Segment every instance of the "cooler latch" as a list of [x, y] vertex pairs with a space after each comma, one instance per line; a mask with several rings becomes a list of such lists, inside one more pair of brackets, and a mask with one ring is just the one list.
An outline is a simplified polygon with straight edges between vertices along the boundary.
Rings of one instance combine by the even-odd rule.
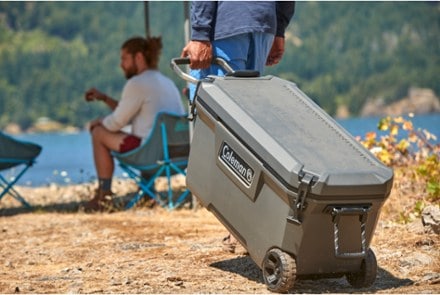
[[[301, 225], [301, 221], [299, 216], [300, 212], [304, 210], [306, 206], [305, 201], [310, 190], [313, 185], [314, 185], [316, 177], [310, 174], [305, 173], [300, 179], [300, 183], [298, 188], [298, 192], [294, 202], [292, 205], [293, 214], [287, 217], [287, 220]], [[292, 195], [290, 199], [294, 198]]]

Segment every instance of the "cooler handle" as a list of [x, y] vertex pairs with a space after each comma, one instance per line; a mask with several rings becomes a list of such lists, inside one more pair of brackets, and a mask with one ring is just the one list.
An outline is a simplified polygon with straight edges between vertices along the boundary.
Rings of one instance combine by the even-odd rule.
[[[211, 63], [221, 66], [226, 72], [225, 76], [242, 77], [259, 77], [259, 71], [244, 70], [240, 71], [236, 71], [222, 58], [218, 57], [214, 57]], [[183, 72], [180, 66], [183, 65], [189, 65], [191, 60], [187, 57], [183, 58], [172, 58], [170, 65], [176, 74], [184, 80], [191, 83], [196, 84], [201, 81], [184, 72]]]
[[171, 61], [170, 65], [176, 74], [184, 80], [191, 83], [196, 84], [200, 81], [187, 73], [183, 72], [182, 69], [178, 66], [183, 65], [189, 65], [190, 63], [190, 59], [188, 58], [172, 58]]
[[[353, 207], [333, 206], [329, 206], [327, 209], [331, 215], [334, 229], [334, 240], [335, 256], [339, 258], [356, 258], [365, 257], [367, 249], [366, 242], [366, 222], [369, 209], [370, 211], [370, 206], [357, 206]], [[341, 253], [339, 249], [339, 220], [342, 215], [358, 215], [360, 224], [361, 234], [361, 252], [351, 252]]]

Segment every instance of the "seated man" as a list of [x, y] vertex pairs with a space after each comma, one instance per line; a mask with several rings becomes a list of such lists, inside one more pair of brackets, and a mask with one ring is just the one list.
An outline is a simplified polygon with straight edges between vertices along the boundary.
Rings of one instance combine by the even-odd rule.
[[[110, 151], [126, 152], [139, 146], [143, 139], [147, 138], [153, 126], [157, 113], [165, 111], [180, 114], [185, 113], [180, 94], [175, 84], [158, 70], [158, 62], [162, 47], [161, 38], [149, 38], [135, 37], [128, 40], [122, 45], [120, 55], [121, 61], [120, 65], [125, 74], [127, 81], [123, 89], [121, 98], [119, 102], [94, 88], [89, 89], [85, 94], [86, 101], [98, 100], [104, 102], [113, 112], [107, 116], [90, 122], [90, 130], [92, 138], [94, 161], [98, 179], [98, 188], [93, 198], [85, 206], [86, 211], [103, 210], [111, 201], [111, 185], [114, 168], [114, 161]], [[128, 124], [132, 124], [132, 132], [128, 133], [122, 130]]]

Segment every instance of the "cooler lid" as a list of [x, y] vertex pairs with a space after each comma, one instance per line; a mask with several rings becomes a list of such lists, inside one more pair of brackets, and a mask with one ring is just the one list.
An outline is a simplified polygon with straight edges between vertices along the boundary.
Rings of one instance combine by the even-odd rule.
[[264, 164], [271, 171], [287, 185], [297, 188], [303, 173], [315, 175], [316, 181], [310, 192], [315, 195], [366, 195], [387, 195], [391, 189], [393, 172], [379, 161], [332, 118], [301, 91], [294, 83], [272, 76], [256, 78], [213, 77], [212, 81], [206, 80], [199, 85], [197, 96], [219, 120], [237, 136]]

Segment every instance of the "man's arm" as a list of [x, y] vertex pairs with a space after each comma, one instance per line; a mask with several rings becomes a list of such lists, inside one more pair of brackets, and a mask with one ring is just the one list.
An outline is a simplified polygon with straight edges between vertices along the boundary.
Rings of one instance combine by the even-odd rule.
[[295, 10], [295, 2], [287, 1], [279, 1], [276, 3], [277, 21], [277, 28], [276, 33], [272, 47], [267, 58], [266, 65], [271, 66], [279, 63], [284, 53], [285, 47], [285, 40], [284, 38], [285, 30], [294, 14]]
[[102, 101], [111, 109], [113, 110], [117, 107], [118, 103], [119, 102], [103, 93], [95, 88], [90, 88], [92, 89], [87, 90], [85, 94], [85, 97], [86, 101], [91, 101], [95, 100]]
[[276, 5], [277, 21], [277, 25], [276, 36], [280, 37], [284, 37], [285, 30], [289, 24], [289, 23], [295, 12], [295, 2], [293, 1], [277, 1]]
[[211, 42], [217, 9], [217, 2], [213, 1], [193, 1], [191, 4], [191, 41], [182, 49], [181, 57], [190, 57], [190, 67], [194, 69], [207, 68], [211, 65], [212, 56], [212, 47]]
[[208, 41], [212, 40], [213, 28], [215, 24], [215, 20], [217, 12], [217, 1], [192, 1], [191, 6], [191, 40], [204, 41]]
[[124, 87], [122, 93], [120, 102], [118, 104], [117, 108], [115, 108], [113, 112], [102, 119], [102, 125], [111, 131], [115, 132], [120, 130], [124, 127], [130, 123], [133, 118], [139, 111], [143, 102], [144, 102], [144, 98], [147, 94], [143, 89], [143, 87], [138, 87], [136, 83], [133, 82], [133, 80], [129, 80]]

